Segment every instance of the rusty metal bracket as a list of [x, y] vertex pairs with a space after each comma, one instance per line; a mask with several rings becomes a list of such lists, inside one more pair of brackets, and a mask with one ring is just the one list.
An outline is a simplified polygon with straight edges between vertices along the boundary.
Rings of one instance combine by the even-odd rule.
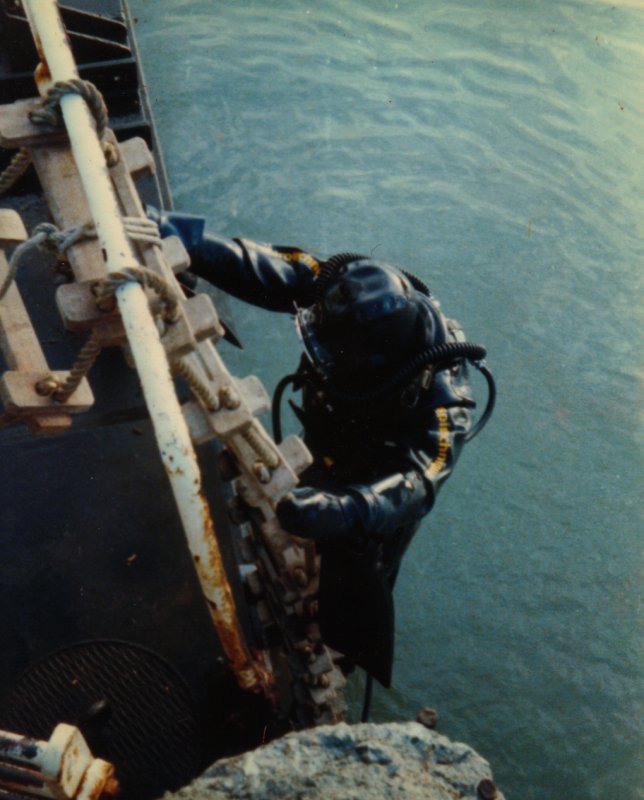
[[119, 786], [112, 763], [93, 757], [79, 729], [61, 722], [54, 730], [48, 742], [37, 740], [13, 732], [0, 731], [0, 796], [39, 797], [54, 798], [58, 800], [105, 800], [118, 794]]

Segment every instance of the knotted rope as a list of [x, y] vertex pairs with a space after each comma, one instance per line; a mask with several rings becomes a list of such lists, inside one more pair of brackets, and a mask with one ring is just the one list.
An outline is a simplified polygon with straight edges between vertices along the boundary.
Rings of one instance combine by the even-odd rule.
[[[42, 100], [40, 105], [29, 112], [29, 118], [33, 124], [47, 124], [53, 127], [59, 127], [62, 123], [60, 108], [61, 99], [67, 94], [76, 93], [84, 99], [95, 121], [97, 136], [102, 140], [107, 128], [109, 120], [107, 108], [102, 95], [93, 83], [78, 78], [65, 81], [56, 82], [49, 90], [46, 96]], [[22, 147], [16, 154], [8, 166], [0, 175], [0, 195], [8, 191], [27, 169], [31, 161], [30, 149]], [[118, 150], [111, 142], [101, 141], [107, 164], [113, 167], [118, 161]]]
[[[22, 259], [35, 247], [59, 254], [65, 254], [69, 248], [83, 239], [97, 237], [94, 223], [88, 223], [63, 231], [51, 223], [41, 223], [34, 229], [30, 238], [16, 247], [10, 259], [7, 273], [0, 289], [0, 303], [14, 281]], [[176, 321], [180, 312], [178, 298], [173, 288], [162, 278], [152, 271], [142, 267], [134, 266], [111, 274], [103, 281], [98, 282], [94, 287], [98, 303], [114, 295], [119, 286], [126, 282], [134, 281], [151, 288], [158, 294], [164, 305], [164, 317], [168, 322]], [[64, 403], [73, 393], [94, 364], [102, 348], [101, 336], [94, 330], [79, 353], [66, 379], [62, 383], [52, 376], [41, 380], [36, 388], [41, 395], [52, 396], [57, 402]], [[162, 246], [157, 224], [145, 218], [125, 217], [124, 222], [125, 231], [132, 240], [149, 245]]]
[[[24, 256], [35, 247], [44, 249], [64, 255], [69, 248], [84, 239], [97, 237], [94, 223], [87, 223], [62, 231], [51, 223], [41, 223], [34, 228], [30, 238], [16, 247], [9, 261], [9, 269], [0, 288], [0, 302], [2, 300], [12, 282], [14, 281], [20, 264]], [[132, 217], [123, 217], [125, 232], [131, 240], [146, 245], [161, 246], [162, 242], [157, 224], [148, 218]]]

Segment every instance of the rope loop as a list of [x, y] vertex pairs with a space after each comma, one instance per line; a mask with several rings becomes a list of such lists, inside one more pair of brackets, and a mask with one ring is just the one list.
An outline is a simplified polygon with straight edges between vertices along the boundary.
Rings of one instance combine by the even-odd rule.
[[96, 124], [97, 134], [101, 139], [108, 125], [108, 110], [102, 95], [93, 83], [79, 78], [75, 78], [65, 81], [58, 81], [50, 89], [39, 107], [32, 110], [29, 114], [30, 120], [36, 124], [47, 124], [57, 128], [61, 123], [60, 102], [66, 94], [77, 94], [83, 98], [87, 104]]
[[[109, 123], [108, 111], [103, 96], [93, 83], [79, 78], [57, 82], [51, 87], [39, 106], [31, 110], [28, 115], [31, 122], [35, 124], [47, 124], [53, 127], [59, 127], [62, 123], [60, 108], [60, 101], [66, 94], [75, 93], [85, 100], [94, 119], [98, 138], [102, 140]], [[23, 146], [16, 153], [9, 164], [0, 175], [0, 195], [6, 193], [26, 171], [31, 163], [31, 151]], [[118, 148], [111, 142], [101, 141], [108, 167], [116, 166], [119, 159]]]
[[97, 300], [101, 302], [114, 295], [118, 288], [126, 282], [136, 282], [145, 287], [152, 289], [161, 299], [165, 307], [164, 319], [170, 322], [178, 321], [180, 314], [180, 307], [177, 295], [169, 283], [150, 269], [138, 266], [131, 266], [110, 274], [107, 278], [95, 285], [94, 290]]
[[[88, 222], [63, 231], [52, 223], [44, 222], [38, 224], [33, 230], [30, 238], [16, 247], [9, 261], [9, 268], [0, 289], [0, 302], [15, 279], [22, 258], [34, 247], [64, 255], [68, 249], [83, 239], [97, 237], [94, 223]], [[125, 231], [130, 239], [143, 245], [161, 246], [162, 242], [157, 224], [150, 219], [139, 217], [123, 217]], [[171, 287], [161, 278], [151, 271], [137, 266], [139, 274], [147, 273], [144, 285], [148, 285], [162, 297], [167, 307], [167, 321], [177, 321], [179, 313], [177, 297]], [[143, 282], [137, 277], [126, 277], [125, 280], [135, 280], [139, 283]], [[100, 295], [107, 298], [109, 292]], [[113, 272], [112, 277], [118, 274]]]
[[34, 248], [39, 247], [45, 247], [48, 249], [58, 249], [54, 243], [60, 234], [59, 229], [54, 225], [50, 223], [40, 223], [34, 230], [31, 237], [27, 240], [21, 243], [15, 248], [9, 261], [7, 273], [3, 282], [0, 288], [0, 300], [1, 302], [15, 279], [20, 263], [25, 255]]
[[97, 135], [101, 143], [108, 167], [116, 166], [119, 159], [118, 148], [111, 142], [102, 141], [108, 126], [109, 118], [107, 107], [102, 95], [95, 85], [89, 81], [77, 78], [65, 81], [58, 81], [51, 87], [39, 106], [29, 112], [29, 119], [35, 124], [47, 124], [53, 127], [59, 127], [62, 123], [60, 104], [63, 97], [69, 94], [78, 94], [86, 103], [95, 121]]

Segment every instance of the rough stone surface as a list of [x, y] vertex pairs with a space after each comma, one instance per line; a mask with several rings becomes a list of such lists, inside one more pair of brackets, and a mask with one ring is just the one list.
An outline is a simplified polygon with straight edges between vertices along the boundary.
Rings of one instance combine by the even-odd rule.
[[[492, 778], [489, 764], [467, 745], [455, 742], [415, 722], [405, 723], [368, 724], [324, 726], [285, 736], [253, 751], [217, 762], [190, 785], [173, 794], [166, 794], [165, 800], [282, 800], [381, 800], [388, 798], [403, 798], [407, 800], [455, 800], [461, 798], [479, 799], [477, 788], [482, 780]], [[497, 790], [496, 800], [505, 800], [502, 792]]]

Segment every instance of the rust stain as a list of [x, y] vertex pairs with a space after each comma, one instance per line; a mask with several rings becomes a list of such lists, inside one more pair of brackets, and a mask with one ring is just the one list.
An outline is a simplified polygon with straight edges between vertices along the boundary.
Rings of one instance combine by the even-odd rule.
[[[239, 684], [242, 688], [263, 693], [268, 696], [273, 686], [273, 674], [251, 655], [240, 629], [234, 598], [227, 577], [208, 503], [200, 493], [201, 511], [203, 523], [204, 541], [208, 551], [206, 564], [211, 567], [215, 583], [214, 587], [219, 603], [207, 597], [208, 605], [223, 649], [230, 663]], [[200, 557], [194, 556], [195, 565], [206, 585], [211, 584], [210, 575], [206, 573]]]
[[90, 800], [101, 800], [101, 798], [111, 798], [115, 797], [119, 794], [120, 788], [118, 781], [115, 776], [113, 765], [108, 762], [103, 761], [99, 761], [101, 769], [92, 773], [90, 769], [86, 771], [78, 788], [74, 796], [81, 796]]

